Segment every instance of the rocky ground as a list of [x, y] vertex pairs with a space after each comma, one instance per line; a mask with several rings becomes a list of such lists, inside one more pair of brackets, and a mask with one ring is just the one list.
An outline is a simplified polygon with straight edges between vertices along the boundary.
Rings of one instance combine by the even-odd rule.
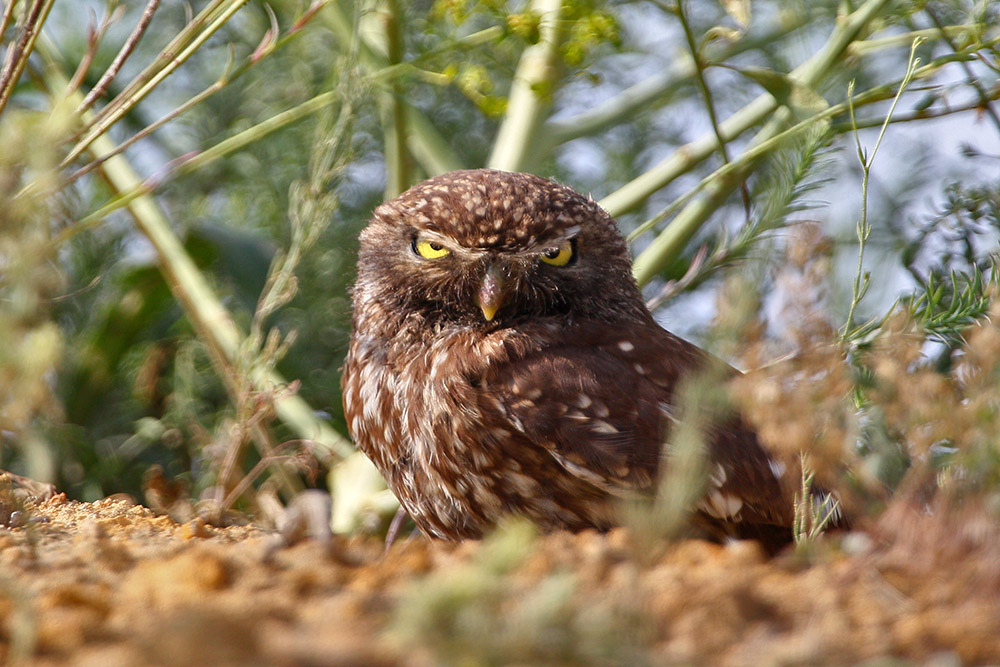
[[215, 528], [198, 520], [182, 524], [122, 498], [83, 504], [58, 496], [27, 507], [0, 532], [0, 662], [39, 665], [161, 665], [582, 664], [844, 664], [891, 656], [919, 663], [979, 664], [1000, 662], [1000, 541], [996, 525], [972, 516], [931, 517], [901, 509], [866, 531], [828, 540], [807, 556], [792, 553], [769, 559], [750, 541], [720, 546], [692, 539], [653, 554], [640, 550], [628, 531], [537, 536], [517, 525], [486, 541], [451, 545], [414, 538], [399, 540], [387, 554], [377, 538], [335, 538], [328, 545], [311, 539], [282, 547], [273, 535], [253, 527]]

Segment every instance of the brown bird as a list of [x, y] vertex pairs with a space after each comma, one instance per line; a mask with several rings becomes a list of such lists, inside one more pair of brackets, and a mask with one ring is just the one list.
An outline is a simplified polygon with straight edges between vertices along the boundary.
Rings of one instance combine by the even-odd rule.
[[[444, 539], [479, 537], [507, 514], [524, 515], [543, 529], [607, 529], [617, 523], [618, 498], [654, 493], [670, 445], [664, 441], [674, 420], [677, 381], [710, 363], [710, 355], [656, 325], [631, 274], [631, 256], [614, 220], [593, 201], [566, 187], [534, 175], [471, 169], [429, 179], [377, 208], [360, 240], [352, 335], [342, 382], [346, 420], [357, 445], [374, 462], [405, 509], [425, 534]], [[777, 479], [781, 469], [765, 452], [750, 426], [733, 414], [708, 428], [709, 488], [695, 515], [738, 536], [791, 534], [792, 508]]]

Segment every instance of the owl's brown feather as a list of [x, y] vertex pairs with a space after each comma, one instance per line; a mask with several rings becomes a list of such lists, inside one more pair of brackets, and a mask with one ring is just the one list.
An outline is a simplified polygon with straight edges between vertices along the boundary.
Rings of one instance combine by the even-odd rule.
[[[593, 202], [570, 189], [535, 176], [487, 170], [455, 172], [424, 182], [375, 210], [370, 226], [362, 233], [354, 301], [354, 328], [343, 379], [345, 412], [353, 438], [378, 467], [404, 507], [426, 534], [449, 539], [479, 536], [507, 514], [523, 514], [545, 529], [606, 529], [615, 524], [618, 497], [652, 492], [663, 466], [679, 379], [719, 362], [655, 324], [632, 277], [629, 251], [613, 220]], [[772, 462], [744, 421], [734, 414], [709, 427], [710, 489], [699, 511], [711, 520], [736, 527], [735, 534], [754, 533], [738, 526], [768, 525], [786, 531], [792, 514]]]

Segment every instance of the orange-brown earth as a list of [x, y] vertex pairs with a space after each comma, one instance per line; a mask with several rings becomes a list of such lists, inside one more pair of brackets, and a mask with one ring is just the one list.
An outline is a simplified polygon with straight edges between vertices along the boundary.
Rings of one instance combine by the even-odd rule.
[[581, 663], [620, 664], [840, 664], [887, 656], [940, 664], [1000, 662], [1000, 541], [996, 525], [982, 519], [931, 517], [899, 509], [870, 530], [828, 540], [807, 558], [794, 553], [767, 560], [753, 542], [721, 546], [695, 540], [682, 541], [655, 558], [639, 553], [627, 530], [535, 537], [516, 527], [490, 540], [456, 545], [402, 538], [386, 555], [377, 538], [336, 538], [328, 545], [310, 540], [280, 547], [273, 535], [254, 527], [215, 528], [197, 521], [181, 524], [123, 499], [82, 504], [59, 496], [26, 508], [31, 520], [25, 527], [0, 529], [0, 661], [38, 665], [253, 664], [267, 665]]

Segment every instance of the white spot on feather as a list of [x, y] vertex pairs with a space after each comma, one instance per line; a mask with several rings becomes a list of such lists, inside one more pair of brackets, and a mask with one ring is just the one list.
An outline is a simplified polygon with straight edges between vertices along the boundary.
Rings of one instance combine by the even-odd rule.
[[711, 482], [717, 487], [722, 487], [725, 483], [727, 479], [727, 475], [726, 470], [723, 465], [717, 463], [714, 467], [713, 471], [710, 477]]
[[706, 496], [703, 502], [700, 504], [699, 509], [716, 518], [725, 520], [736, 518], [742, 509], [743, 503], [741, 499], [732, 495], [724, 494], [717, 490]]
[[619, 433], [618, 429], [608, 422], [601, 420], [594, 420], [591, 425], [591, 429], [596, 433], [612, 435]]

